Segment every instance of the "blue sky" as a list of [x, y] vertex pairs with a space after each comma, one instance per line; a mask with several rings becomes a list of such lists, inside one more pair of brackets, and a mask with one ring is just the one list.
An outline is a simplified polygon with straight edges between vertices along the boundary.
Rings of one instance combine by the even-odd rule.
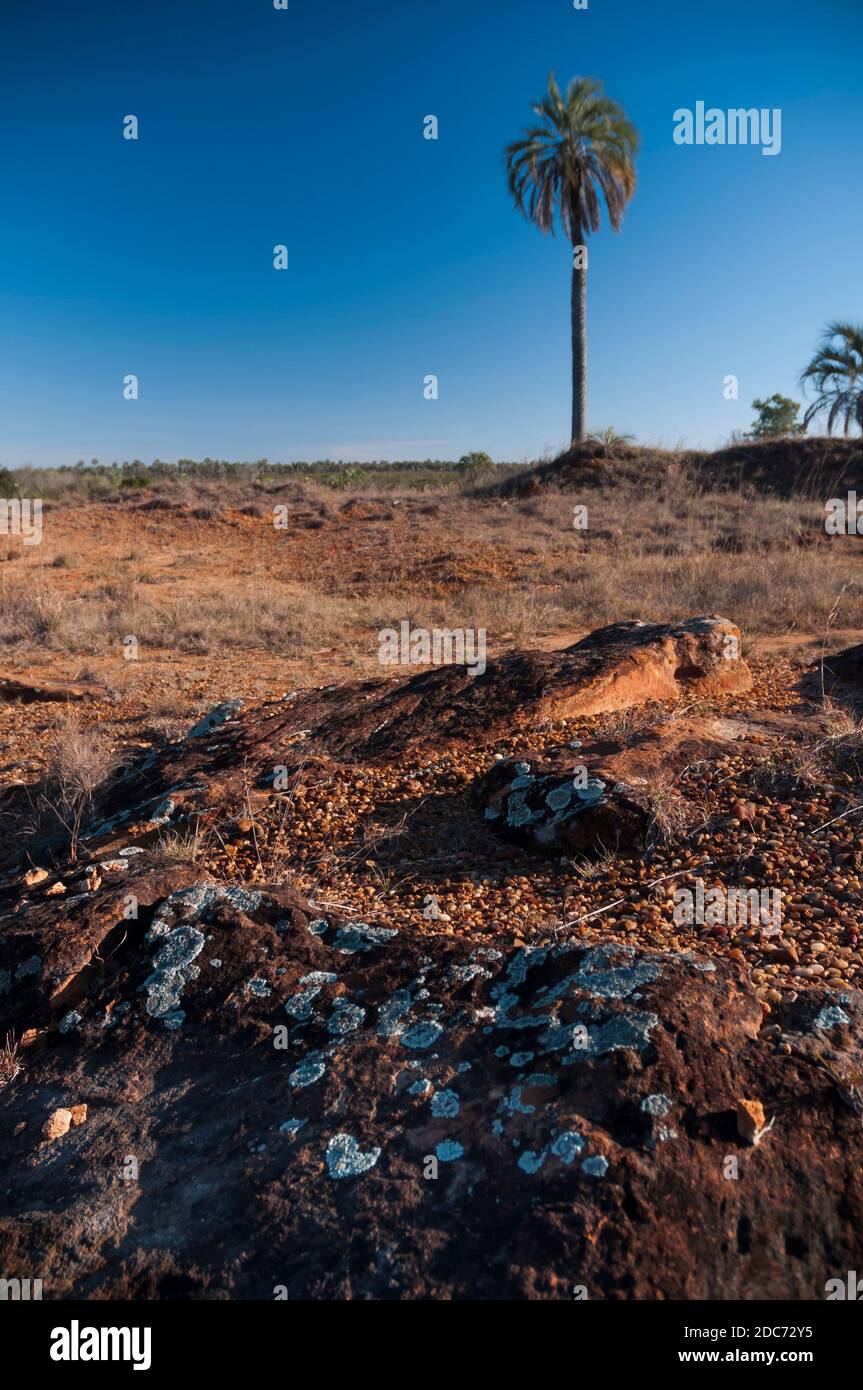
[[[646, 442], [716, 445], [752, 421], [751, 399], [777, 391], [797, 396], [796, 377], [829, 318], [861, 319], [862, 0], [732, 0], [710, 7], [687, 0], [591, 0], [585, 12], [565, 0], [298, 0], [278, 12], [269, 0], [2, 0], [0, 7], [0, 325], [0, 461], [8, 466], [158, 458], [449, 458], [480, 448], [500, 459], [529, 459], [565, 443], [570, 418], [569, 253], [563, 238], [545, 238], [511, 208], [501, 152], [529, 121], [548, 74], [598, 76], [642, 132], [638, 187], [619, 236], [605, 227], [591, 242], [588, 296], [590, 427], [630, 431]], [[700, 100], [711, 106], [782, 108], [782, 153], [766, 158], [757, 147], [674, 145], [673, 112]], [[122, 139], [122, 118], [133, 112], [141, 122], [138, 142]], [[138, 401], [123, 400], [122, 379], [131, 372], [141, 380]], [[289, 246], [289, 270], [272, 269], [276, 243]], [[425, 115], [439, 117], [439, 140], [422, 139]], [[739, 377], [739, 400], [723, 399], [723, 378]], [[439, 377], [439, 400], [422, 397], [427, 373]]]

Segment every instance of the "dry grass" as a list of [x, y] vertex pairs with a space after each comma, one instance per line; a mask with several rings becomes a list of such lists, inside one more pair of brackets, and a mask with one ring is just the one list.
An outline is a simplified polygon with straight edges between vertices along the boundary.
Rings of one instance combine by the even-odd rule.
[[863, 722], [857, 712], [835, 702], [829, 695], [822, 700], [821, 709], [825, 719], [826, 737], [816, 743], [811, 752], [812, 758], [832, 771], [850, 774], [856, 781], [863, 769]]
[[692, 826], [692, 805], [679, 789], [677, 778], [668, 770], [660, 770], [651, 780], [647, 793], [647, 823], [645, 833], [645, 843], [648, 854], [657, 847], [680, 839]]
[[63, 632], [64, 606], [61, 596], [39, 582], [34, 585], [18, 583], [4, 584], [0, 590], [0, 641], [9, 646], [21, 645], [29, 647], [52, 646]]
[[290, 596], [263, 585], [243, 592], [180, 596], [160, 605], [142, 595], [139, 584], [131, 578], [122, 583], [105, 583], [69, 601], [39, 586], [31, 592], [23, 585], [0, 588], [0, 639], [10, 646], [97, 654], [123, 651], [124, 639], [133, 636], [141, 649], [171, 649], [204, 654], [228, 647], [262, 649], [290, 657], [343, 640], [345, 631], [361, 616], [356, 606], [340, 599], [310, 592]]
[[14, 1039], [14, 1035], [10, 1031], [6, 1036], [5, 1041], [0, 1051], [0, 1090], [11, 1083], [22, 1070], [22, 1065], [20, 1059], [19, 1043]]
[[[823, 508], [813, 501], [700, 491], [685, 476], [671, 472], [657, 487], [641, 488], [630, 480], [581, 496], [548, 491], [532, 499], [472, 499], [469, 512], [452, 498], [441, 501], [436, 525], [442, 538], [456, 549], [483, 543], [501, 547], [517, 564], [521, 576], [511, 581], [476, 585], [436, 603], [398, 576], [411, 601], [411, 621], [429, 627], [441, 622], [487, 629], [490, 642], [508, 632], [521, 639], [632, 618], [654, 621], [679, 620], [701, 611], [729, 615], [751, 634], [824, 629], [839, 591], [844, 588], [842, 620], [846, 626], [863, 626], [863, 595], [857, 574], [861, 548], [853, 536], [828, 542], [823, 530]], [[573, 506], [583, 501], [588, 507], [588, 529], [572, 529]]]
[[[731, 617], [749, 634], [827, 630], [840, 593], [842, 626], [863, 627], [859, 538], [825, 536], [821, 502], [731, 490], [709, 491], [676, 466], [648, 478], [622, 466], [618, 477], [614, 466], [579, 492], [545, 490], [534, 497], [463, 496], [464, 481], [445, 474], [423, 500], [408, 486], [381, 494], [380, 481], [352, 480], [341, 494], [317, 482], [217, 483], [180, 479], [149, 498], [173, 511], [269, 510], [277, 499], [329, 526], [333, 557], [287, 582], [272, 582], [264, 569], [207, 585], [207, 557], [185, 549], [172, 564], [152, 569], [152, 547], [137, 542], [87, 581], [48, 559], [22, 583], [11, 563], [0, 571], [0, 641], [15, 649], [121, 654], [124, 637], [136, 636], [140, 648], [211, 654], [229, 648], [264, 651], [290, 658], [332, 646], [361, 655], [374, 650], [376, 632], [405, 616], [417, 626], [485, 628], [491, 647], [503, 639], [529, 643], [538, 638], [631, 618], [668, 622], [708, 611]], [[136, 525], [138, 496], [111, 510], [121, 536]], [[587, 529], [573, 529], [573, 506], [588, 508]], [[226, 547], [256, 542], [228, 531]], [[419, 531], [426, 545], [420, 560], [413, 538]], [[399, 528], [393, 520], [410, 513], [410, 526]], [[363, 503], [354, 519], [351, 502]]]
[[60, 725], [52, 736], [47, 750], [43, 775], [31, 793], [32, 816], [23, 828], [25, 836], [38, 846], [41, 841], [56, 842], [59, 837], [73, 861], [77, 858], [78, 841], [85, 819], [95, 807], [98, 795], [118, 765], [119, 761], [108, 740], [99, 729], [84, 729], [72, 717], [61, 717]]
[[212, 849], [212, 837], [204, 834], [199, 824], [192, 829], [163, 832], [158, 841], [158, 849], [170, 858], [184, 862], [200, 865], [205, 863]]
[[644, 732], [672, 719], [680, 717], [685, 711], [685, 706], [677, 706], [669, 712], [653, 704], [639, 705], [603, 713], [596, 718], [595, 735], [600, 740], [627, 745]]
[[472, 587], [452, 599], [443, 617], [449, 625], [485, 629], [489, 640], [496, 640], [506, 635], [522, 639], [554, 630], [559, 624], [564, 611], [551, 595], [538, 594], [525, 583], [515, 586], [487, 585]]

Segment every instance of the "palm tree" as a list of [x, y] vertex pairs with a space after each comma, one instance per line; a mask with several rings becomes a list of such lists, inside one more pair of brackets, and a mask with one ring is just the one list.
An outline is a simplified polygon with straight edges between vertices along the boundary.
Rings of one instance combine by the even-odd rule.
[[584, 441], [586, 429], [587, 381], [586, 298], [586, 254], [576, 255], [576, 248], [584, 248], [584, 237], [600, 228], [602, 193], [613, 230], [618, 231], [636, 183], [634, 160], [639, 141], [638, 134], [619, 105], [604, 95], [602, 83], [592, 78], [572, 79], [564, 96], [550, 74], [547, 95], [532, 107], [541, 122], [525, 131], [523, 138], [508, 146], [505, 153], [510, 191], [518, 209], [544, 233], [553, 232], [557, 208], [563, 231], [573, 248], [571, 313], [572, 317], [572, 444]]
[[827, 424], [828, 434], [832, 434], [833, 425], [839, 417], [843, 419], [844, 435], [848, 435], [849, 425], [855, 421], [863, 432], [863, 327], [845, 322], [835, 322], [828, 325], [814, 356], [801, 375], [801, 383], [805, 386], [812, 381], [818, 395], [805, 414], [804, 425], [823, 410], [828, 409]]

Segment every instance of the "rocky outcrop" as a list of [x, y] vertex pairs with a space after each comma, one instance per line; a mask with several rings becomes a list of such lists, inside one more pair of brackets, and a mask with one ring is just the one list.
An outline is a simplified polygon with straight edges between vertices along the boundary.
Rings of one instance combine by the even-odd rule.
[[568, 653], [595, 658], [581, 683], [576, 708], [568, 713], [592, 714], [625, 708], [655, 700], [678, 699], [686, 695], [710, 696], [748, 690], [752, 684], [751, 673], [742, 658], [742, 640], [739, 628], [729, 620], [715, 616], [696, 617], [679, 624], [649, 624], [638, 621], [619, 622], [596, 630], [568, 649]]
[[[124, 899], [139, 904], [138, 917], [120, 917], [119, 885], [106, 864], [100, 887], [76, 900], [24, 906], [2, 922], [7, 994], [15, 1017], [42, 1029], [42, 1046], [24, 1048], [25, 1069], [0, 1092], [0, 1162], [8, 1175], [0, 1203], [5, 1278], [40, 1274], [48, 1297], [572, 1298], [577, 1287], [593, 1298], [822, 1298], [826, 1280], [862, 1265], [861, 1121], [853, 1106], [863, 1038], [863, 998], [816, 988], [788, 1008], [781, 1024], [796, 1046], [787, 1054], [761, 1032], [762, 1011], [740, 977], [725, 963], [566, 940], [524, 950], [502, 940], [493, 948], [442, 937], [416, 939], [304, 904], [286, 887], [253, 891], [193, 878], [193, 870], [147, 854], [131, 856], [121, 874]], [[756, 1145], [737, 1129], [740, 1101], [763, 1106], [766, 1132]], [[74, 1004], [56, 993], [67, 969], [78, 973]], [[86, 1124], [58, 1125], [52, 1116], [85, 1105]], [[89, 929], [99, 938], [88, 958], [82, 942]]]
[[121, 967], [142, 930], [141, 922], [168, 895], [200, 884], [201, 872], [190, 865], [178, 864], [154, 855], [143, 855], [132, 848], [98, 864], [101, 883], [100, 892], [87, 891], [83, 873], [61, 900], [45, 894], [54, 879], [45, 880], [34, 894], [17, 897], [14, 887], [4, 895], [7, 911], [0, 923], [3, 936], [0, 952], [0, 1004], [5, 1023], [20, 1033], [29, 1028], [44, 1029], [73, 1009], [88, 992], [94, 980], [103, 980]]
[[[142, 845], [156, 840], [168, 826], [205, 823], [216, 811], [268, 802], [275, 788], [325, 779], [342, 764], [390, 763], [430, 746], [481, 745], [506, 731], [535, 728], [538, 722], [620, 710], [652, 702], [747, 691], [753, 680], [741, 653], [740, 630], [727, 619], [707, 616], [668, 626], [630, 622], [606, 626], [561, 652], [517, 652], [489, 662], [483, 674], [472, 675], [464, 666], [440, 666], [409, 678], [357, 682], [344, 686], [295, 692], [251, 709], [231, 700], [214, 708], [180, 740], [131, 763], [108, 789], [101, 812], [83, 830], [82, 843], [91, 850], [112, 853], [133, 841]], [[13, 816], [16, 808], [7, 802], [6, 815]], [[26, 802], [26, 788], [16, 793]]]

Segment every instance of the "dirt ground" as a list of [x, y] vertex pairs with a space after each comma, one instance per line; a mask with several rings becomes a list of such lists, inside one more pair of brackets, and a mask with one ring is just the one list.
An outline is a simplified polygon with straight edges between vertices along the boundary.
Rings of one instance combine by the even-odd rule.
[[[252, 705], [299, 691], [389, 674], [377, 658], [377, 632], [402, 620], [486, 628], [488, 659], [514, 649], [561, 650], [604, 622], [635, 617], [667, 621], [714, 611], [740, 623], [754, 692], [696, 706], [699, 713], [797, 712], [818, 701], [817, 679], [803, 698], [800, 685], [813, 661], [863, 638], [859, 537], [824, 537], [816, 502], [693, 491], [673, 476], [654, 497], [625, 481], [588, 495], [589, 528], [573, 528], [571, 492], [513, 500], [449, 490], [334, 495], [319, 487], [174, 490], [167, 486], [116, 501], [64, 501], [48, 505], [39, 547], [9, 537], [0, 581], [7, 645], [1, 672], [21, 678], [93, 682], [98, 697], [74, 703], [10, 700], [0, 703], [0, 781], [10, 791], [35, 783], [57, 759], [59, 734], [70, 726], [97, 733], [124, 760], [179, 739], [200, 715], [220, 701], [241, 699]], [[518, 750], [518, 739], [456, 751], [430, 748], [422, 761], [422, 799], [417, 768], [356, 770], [339, 781], [267, 813], [251, 839], [227, 830], [165, 847], [239, 882], [286, 877], [312, 896], [427, 931], [486, 933], [492, 920], [528, 938], [582, 915], [587, 939], [601, 939], [611, 921], [645, 944], [692, 945], [695, 937], [668, 936], [669, 901], [648, 900], [639, 886], [689, 863], [670, 848], [647, 867], [639, 855], [609, 856], [598, 865], [547, 863], [512, 847], [477, 842], [468, 805], [471, 784], [493, 758]], [[806, 837], [830, 818], [843, 785], [812, 790], [806, 810], [769, 794], [747, 823], [731, 813], [734, 802], [750, 805], [753, 768], [739, 765], [709, 790], [713, 816], [733, 823], [723, 831], [728, 873], [768, 835], [787, 896], [810, 894], [824, 867], [806, 855]], [[840, 898], [860, 885], [840, 856], [857, 856], [856, 819], [842, 815], [834, 834], [836, 935], [824, 964], [816, 958], [824, 943], [811, 933], [821, 907], [803, 904], [803, 948], [772, 967], [789, 989], [804, 969], [854, 979], [863, 965]], [[706, 932], [710, 948], [762, 966], [761, 937]], [[552, 725], [539, 733], [547, 750], [602, 728], [602, 719]], [[443, 914], [433, 922], [425, 915], [430, 894]], [[762, 996], [774, 983], [769, 970], [755, 982]], [[693, 865], [705, 854], [697, 844], [687, 847]]]

